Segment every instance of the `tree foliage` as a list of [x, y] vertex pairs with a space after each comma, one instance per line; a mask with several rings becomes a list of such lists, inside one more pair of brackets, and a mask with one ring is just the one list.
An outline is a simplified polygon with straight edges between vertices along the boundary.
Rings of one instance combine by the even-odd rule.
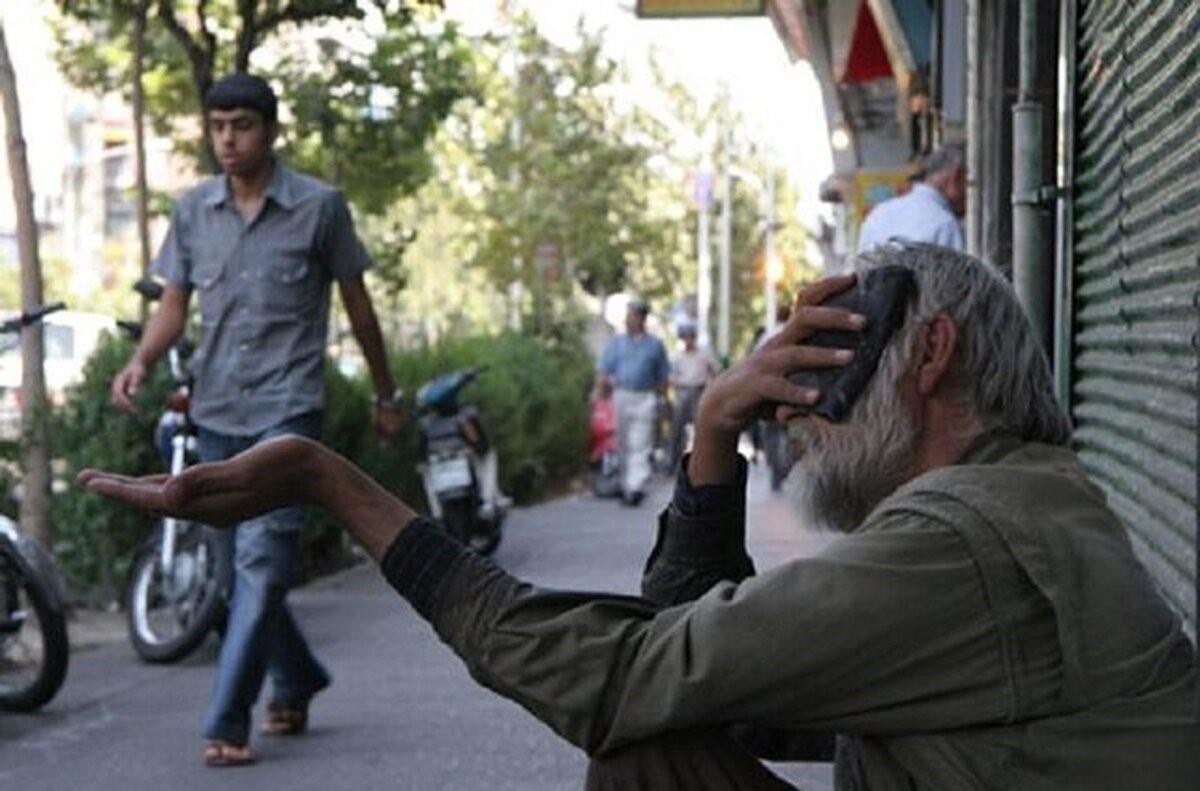
[[[406, 249], [409, 289], [399, 301], [420, 318], [424, 337], [439, 337], [455, 329], [510, 324], [513, 314], [523, 312], [529, 325], [537, 324], [539, 301], [549, 327], [572, 319], [582, 295], [631, 290], [647, 298], [663, 313], [693, 301], [697, 276], [697, 207], [691, 202], [691, 180], [706, 160], [720, 161], [722, 106], [716, 99], [700, 97], [656, 67], [651, 92], [605, 54], [602, 35], [581, 30], [573, 44], [546, 41], [530, 18], [518, 16], [511, 31], [475, 43], [478, 101], [459, 105], [435, 138], [432, 155], [438, 176], [393, 212], [396, 222], [411, 230], [416, 240]], [[734, 182], [733, 295], [734, 349], [740, 349], [763, 319], [762, 208], [760, 196], [745, 183]], [[807, 241], [790, 215], [795, 195], [781, 187], [776, 216], [785, 223], [778, 240], [790, 282], [810, 274], [803, 257]], [[732, 158], [740, 168], [764, 176], [769, 163], [755, 147], [743, 121], [731, 112], [727, 121], [734, 127]], [[715, 262], [718, 224], [714, 206], [712, 226]], [[493, 286], [481, 294], [480, 274]]]
[[[146, 117], [157, 133], [172, 138], [178, 151], [192, 156], [203, 171], [212, 164], [201, 100], [214, 79], [230, 71], [252, 69], [275, 85], [281, 101], [281, 153], [292, 166], [336, 185], [361, 214], [383, 215], [398, 200], [418, 189], [433, 174], [427, 143], [457, 101], [473, 94], [471, 50], [454, 25], [442, 21], [430, 0], [59, 0], [60, 15], [54, 23], [57, 61], [71, 84], [96, 94], [119, 93], [128, 98], [131, 80], [134, 18], [145, 2], [149, 14], [144, 57]], [[405, 283], [401, 260], [407, 240], [407, 229], [376, 220], [366, 241], [376, 261], [379, 278], [392, 293]]]
[[319, 58], [294, 48], [271, 70], [282, 87], [282, 99], [294, 117], [284, 130], [287, 158], [302, 171], [324, 175], [352, 198], [360, 209], [378, 215], [399, 196], [412, 193], [433, 174], [425, 144], [459, 99], [471, 94], [470, 51], [453, 25], [420, 27], [404, 16], [387, 16], [369, 47], [356, 48], [329, 37], [318, 42]]
[[437, 22], [432, 0], [59, 0], [60, 15], [55, 24], [58, 63], [70, 82], [82, 89], [99, 93], [129, 90], [132, 55], [132, 20], [142, 2], [149, 3], [145, 76], [147, 114], [157, 132], [170, 135], [181, 148], [212, 169], [203, 119], [203, 97], [214, 81], [227, 72], [253, 70], [280, 88], [285, 145], [305, 171], [338, 184], [358, 207], [371, 212], [412, 191], [430, 174], [424, 143], [457, 99], [470, 93], [470, 53], [453, 26]]
[[[570, 50], [539, 35], [530, 17], [521, 17], [510, 40], [491, 42], [487, 78], [487, 100], [477, 111], [491, 119], [474, 119], [463, 127], [472, 135], [466, 141], [478, 163], [478, 246], [473, 260], [501, 282], [520, 282], [534, 295], [563, 294], [574, 281], [592, 293], [610, 292], [624, 285], [626, 272], [649, 246], [644, 165], [649, 152], [629, 135], [613, 89], [618, 77], [617, 65], [603, 55], [600, 37], [580, 30], [580, 44]], [[483, 128], [491, 134], [479, 140], [476, 130]]]

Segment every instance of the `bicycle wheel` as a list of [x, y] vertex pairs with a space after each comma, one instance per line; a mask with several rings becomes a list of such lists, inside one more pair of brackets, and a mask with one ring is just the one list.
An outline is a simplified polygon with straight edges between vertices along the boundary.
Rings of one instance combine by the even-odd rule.
[[69, 660], [69, 649], [65, 618], [50, 588], [50, 581], [40, 578], [36, 564], [29, 564], [16, 557], [13, 545], [4, 541], [0, 546], [0, 709], [15, 711], [31, 711], [47, 703], [59, 690], [65, 678]]
[[142, 546], [134, 558], [125, 603], [130, 640], [139, 657], [150, 663], [169, 663], [177, 661], [191, 653], [224, 618], [232, 572], [229, 544], [199, 524], [182, 522], [177, 533], [174, 561], [170, 570], [164, 570], [161, 561], [162, 529], [157, 530], [153, 539]]

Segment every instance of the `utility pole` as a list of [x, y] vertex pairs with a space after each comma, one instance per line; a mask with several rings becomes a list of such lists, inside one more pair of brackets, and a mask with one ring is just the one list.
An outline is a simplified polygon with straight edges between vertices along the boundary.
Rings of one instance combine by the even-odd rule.
[[[147, 18], [149, 11], [149, 0], [138, 0], [135, 12], [135, 22], [132, 97], [134, 129], [136, 198], [141, 277], [147, 276], [150, 266], [150, 253], [148, 191], [146, 169], [144, 84], [143, 79]], [[149, 302], [144, 297], [141, 301], [141, 321], [146, 322], [149, 310]]]
[[776, 287], [779, 276], [779, 261], [775, 244], [775, 169], [768, 163], [765, 218], [764, 302], [766, 315], [764, 325], [768, 336], [775, 330], [777, 309], [776, 302]]
[[698, 342], [701, 347], [711, 348], [710, 323], [712, 300], [712, 266], [710, 228], [710, 214], [712, 203], [713, 181], [712, 163], [706, 153], [704, 163], [697, 174], [693, 197], [697, 206], [698, 225], [697, 232], [697, 257], [698, 262], [697, 283], [697, 330]]
[[732, 158], [731, 154], [733, 133], [729, 110], [729, 95], [727, 89], [723, 97], [722, 119], [723, 131], [722, 204], [721, 229], [719, 312], [718, 337], [718, 353], [723, 365], [728, 365], [730, 357], [730, 314], [731, 282], [732, 230]]
[[[44, 332], [39, 322], [24, 329], [21, 334], [22, 365], [21, 440], [22, 493], [19, 516], [22, 529], [49, 550], [52, 544], [52, 527], [49, 517], [50, 465], [46, 389], [44, 371]], [[3, 19], [0, 19], [0, 95], [6, 127], [8, 161], [17, 221], [17, 235], [20, 269], [22, 309], [26, 313], [43, 305], [43, 290], [32, 189], [21, 123], [19, 101], [15, 75], [6, 42]]]

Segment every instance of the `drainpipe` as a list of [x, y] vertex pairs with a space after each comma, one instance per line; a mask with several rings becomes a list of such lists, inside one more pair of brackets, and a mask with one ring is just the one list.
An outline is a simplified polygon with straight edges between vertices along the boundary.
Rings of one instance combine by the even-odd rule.
[[1059, 79], [1058, 153], [1059, 161], [1057, 180], [1059, 191], [1056, 219], [1055, 273], [1054, 371], [1056, 395], [1064, 408], [1070, 409], [1072, 380], [1074, 303], [1073, 242], [1074, 210], [1073, 202], [1075, 123], [1077, 0], [1062, 0], [1059, 49], [1062, 69]]
[[1013, 107], [1013, 192], [1012, 196], [1013, 282], [1017, 295], [1029, 318], [1036, 337], [1048, 354], [1052, 352], [1050, 330], [1052, 307], [1046, 284], [1049, 280], [1048, 263], [1044, 254], [1044, 227], [1041, 213], [1045, 196], [1042, 187], [1042, 107], [1036, 97], [1038, 12], [1038, 0], [1021, 0], [1019, 22], [1019, 80], [1017, 101]]
[[980, 0], [967, 0], [967, 99], [966, 103], [967, 157], [966, 231], [967, 251], [973, 256], [984, 257], [981, 240], [982, 226], [981, 179], [983, 156], [983, 126], [981, 116], [981, 87], [980, 72], [982, 60], [980, 54], [981, 38], [980, 33], [981, 17]]

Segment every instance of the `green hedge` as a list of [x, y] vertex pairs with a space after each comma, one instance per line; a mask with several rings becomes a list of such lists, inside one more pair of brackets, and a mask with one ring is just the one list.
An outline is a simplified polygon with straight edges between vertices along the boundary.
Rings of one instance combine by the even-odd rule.
[[[469, 365], [487, 365], [487, 369], [465, 392], [463, 398], [480, 409], [499, 452], [502, 487], [520, 503], [537, 499], [583, 470], [587, 427], [586, 396], [591, 383], [592, 363], [584, 347], [575, 340], [541, 341], [515, 332], [496, 336], [456, 339], [437, 346], [392, 354], [396, 382], [411, 394], [432, 377]], [[108, 385], [130, 355], [131, 345], [125, 340], [106, 339], [86, 365], [84, 380], [69, 393], [66, 403], [52, 418], [52, 441], [65, 478], [72, 481], [77, 471], [89, 466], [141, 475], [161, 470], [161, 462], [153, 445], [153, 431], [169, 385], [162, 365], [137, 399], [142, 408], [137, 416], [123, 415], [108, 405]], [[121, 592], [133, 550], [146, 538], [152, 520], [71, 487], [54, 498], [55, 552], [74, 595], [89, 600], [110, 600]], [[416, 469], [417, 433], [415, 418], [390, 447], [382, 447], [374, 437], [371, 387], [364, 379], [344, 377], [329, 365], [324, 441], [420, 510], [426, 509]], [[300, 571], [302, 579], [345, 564], [348, 541], [340, 528], [314, 509], [303, 537]]]
[[110, 406], [109, 385], [130, 357], [134, 345], [129, 340], [110, 337], [101, 342], [86, 364], [82, 382], [69, 390], [64, 405], [51, 414], [50, 436], [57, 469], [69, 486], [52, 498], [52, 516], [55, 532], [55, 554], [73, 595], [95, 601], [108, 601], [121, 593], [133, 552], [149, 533], [151, 520], [131, 509], [120, 507], [84, 492], [73, 485], [75, 474], [90, 466], [134, 475], [162, 471], [163, 466], [153, 442], [154, 429], [171, 385], [164, 365], [154, 372], [137, 397], [138, 413], [132, 417]]

